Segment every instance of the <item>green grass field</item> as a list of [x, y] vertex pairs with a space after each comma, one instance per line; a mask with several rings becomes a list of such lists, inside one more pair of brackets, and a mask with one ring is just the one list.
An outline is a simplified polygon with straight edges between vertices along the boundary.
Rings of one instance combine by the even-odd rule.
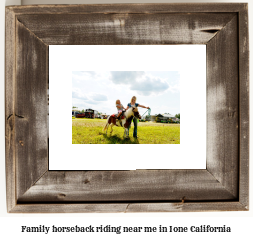
[[124, 139], [123, 136], [124, 130], [122, 127], [118, 127], [114, 126], [112, 136], [110, 136], [110, 127], [108, 130], [107, 136], [102, 130], [106, 123], [107, 119], [90, 119], [76, 118], [72, 120], [72, 144], [180, 144], [180, 124], [167, 124], [151, 122], [138, 122], [138, 139], [133, 138], [133, 122], [129, 132], [129, 139]]

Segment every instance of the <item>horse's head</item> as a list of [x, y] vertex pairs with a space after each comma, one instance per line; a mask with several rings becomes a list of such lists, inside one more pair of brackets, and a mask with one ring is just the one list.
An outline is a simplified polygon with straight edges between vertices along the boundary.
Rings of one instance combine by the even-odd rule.
[[132, 107], [132, 109], [134, 116], [135, 117], [139, 119], [141, 119], [141, 116], [140, 115], [137, 107]]

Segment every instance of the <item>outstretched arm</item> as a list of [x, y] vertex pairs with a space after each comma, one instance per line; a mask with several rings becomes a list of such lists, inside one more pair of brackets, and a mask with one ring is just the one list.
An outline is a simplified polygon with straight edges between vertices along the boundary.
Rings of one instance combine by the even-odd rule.
[[145, 106], [139, 104], [138, 107], [146, 108], [149, 109], [149, 107], [145, 107]]

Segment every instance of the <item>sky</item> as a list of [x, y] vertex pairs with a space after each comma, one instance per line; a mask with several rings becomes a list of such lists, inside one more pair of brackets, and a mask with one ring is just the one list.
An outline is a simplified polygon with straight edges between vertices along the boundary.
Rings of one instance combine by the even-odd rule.
[[[117, 112], [116, 105], [116, 100], [119, 99], [125, 108], [126, 108], [133, 95], [137, 97], [137, 103], [144, 106], [151, 108], [151, 115], [169, 113], [173, 115], [180, 113], [180, 73], [177, 71], [108, 71], [104, 72], [100, 71], [72, 71], [72, 106], [78, 107], [79, 110], [90, 108], [106, 114], [112, 114]], [[145, 113], [147, 109], [143, 108], [139, 108], [140, 114]]]

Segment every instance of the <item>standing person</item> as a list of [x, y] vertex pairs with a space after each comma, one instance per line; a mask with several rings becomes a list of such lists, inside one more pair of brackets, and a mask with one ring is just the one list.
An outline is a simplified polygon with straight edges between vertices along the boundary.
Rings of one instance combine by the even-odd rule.
[[[137, 99], [136, 96], [134, 96], [131, 98], [131, 102], [129, 103], [128, 104], [126, 110], [127, 110], [132, 107], [140, 107], [149, 109], [149, 107], [144, 106], [137, 103], [136, 102]], [[134, 117], [133, 121], [134, 123], [134, 129], [133, 136], [134, 138], [138, 138], [137, 135], [137, 118]], [[131, 126], [132, 125], [130, 125], [128, 129], [128, 132]]]

